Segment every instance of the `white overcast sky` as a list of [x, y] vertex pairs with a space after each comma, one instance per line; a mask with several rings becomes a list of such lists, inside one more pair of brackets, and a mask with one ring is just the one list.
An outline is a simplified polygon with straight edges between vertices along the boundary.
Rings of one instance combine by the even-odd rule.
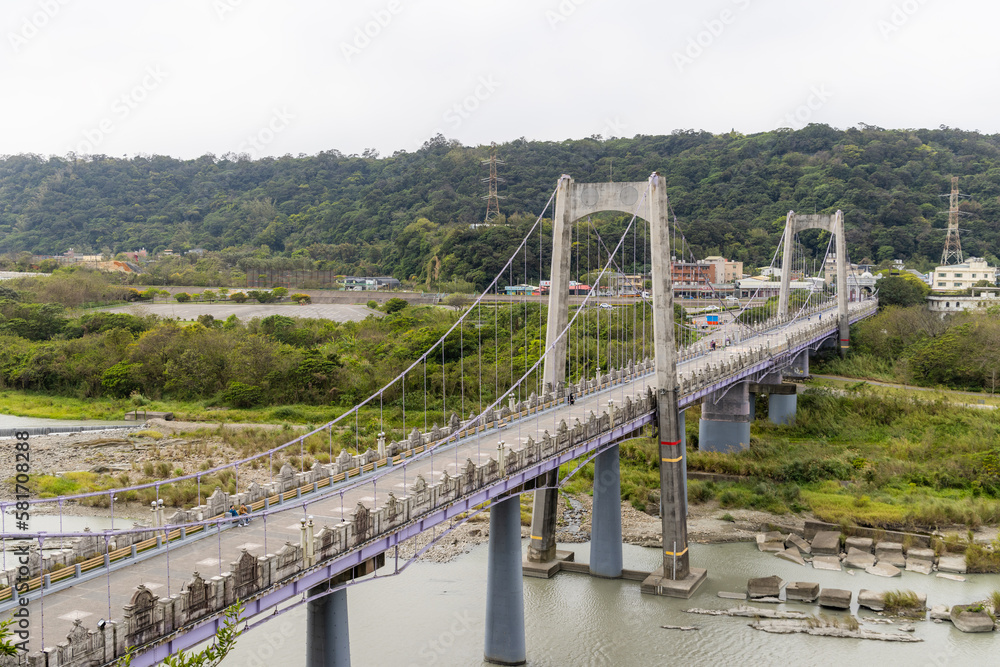
[[949, 126], [992, 133], [1000, 132], [1000, 39], [996, 38], [1000, 3], [968, 0], [714, 0], [699, 2], [667, 0], [155, 0], [3, 0], [0, 10], [0, 79], [2, 86], [0, 153], [135, 155], [139, 153], [194, 157], [207, 153], [247, 152], [256, 157], [337, 149], [345, 153], [411, 151], [438, 132], [472, 146], [520, 138], [554, 140], [600, 135], [667, 134], [676, 129], [755, 132], [818, 121], [842, 128], [864, 123], [894, 128]]

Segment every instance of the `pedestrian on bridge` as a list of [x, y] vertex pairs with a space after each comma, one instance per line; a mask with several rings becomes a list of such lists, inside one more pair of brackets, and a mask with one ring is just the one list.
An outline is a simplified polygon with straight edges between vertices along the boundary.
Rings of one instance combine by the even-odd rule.
[[248, 525], [250, 523], [249, 510], [245, 503], [241, 503], [241, 506], [239, 507], [238, 514], [241, 518], [239, 525], [244, 526]]

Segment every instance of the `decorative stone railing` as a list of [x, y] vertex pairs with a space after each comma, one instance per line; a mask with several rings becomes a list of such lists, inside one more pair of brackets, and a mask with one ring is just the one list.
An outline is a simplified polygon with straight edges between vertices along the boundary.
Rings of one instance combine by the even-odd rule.
[[[349, 520], [316, 530], [311, 521], [303, 523], [299, 545], [286, 542], [277, 552], [255, 556], [243, 548], [230, 563], [230, 571], [205, 579], [196, 571], [183, 585], [179, 593], [159, 598], [143, 585], [138, 586], [123, 610], [121, 618], [109, 621], [96, 631], [85, 628], [79, 619], [74, 622], [64, 641], [28, 656], [29, 667], [80, 667], [108, 663], [129, 650], [171, 635], [207, 617], [217, 615], [238, 600], [245, 600], [282, 586], [305, 571], [332, 558], [344, 555], [374, 539], [395, 533], [404, 527], [469, 495], [500, 482], [506, 477], [559, 454], [650, 413], [656, 404], [652, 391], [647, 391], [636, 399], [626, 396], [621, 406], [612, 405], [599, 416], [592, 412], [584, 423], [578, 419], [571, 425], [562, 420], [554, 434], [544, 430], [537, 441], [529, 437], [520, 448], [498, 448], [497, 456], [478, 466], [469, 458], [457, 476], [442, 472], [439, 481], [430, 484], [420, 474], [409, 487], [407, 495], [397, 498], [391, 491], [379, 507], [368, 507], [359, 501]], [[0, 667], [18, 665], [17, 658], [0, 658]]]
[[[356, 455], [344, 450], [330, 464], [314, 463], [309, 470], [297, 472], [286, 462], [274, 480], [263, 485], [253, 482], [242, 492], [231, 494], [217, 487], [203, 504], [175, 511], [168, 517], [163, 516], [163, 509], [154, 510], [154, 527], [140, 532], [112, 532], [113, 538], [97, 532], [92, 536], [63, 538], [53, 535], [50, 542], [59, 539], [64, 548], [48, 552], [40, 559], [37, 542], [30, 542], [27, 569], [31, 578], [27, 583], [29, 591], [60, 582], [89, 571], [107, 567], [109, 563], [135, 557], [168, 541], [183, 539], [205, 530], [203, 525], [174, 529], [167, 535], [156, 528], [163, 525], [177, 526], [221, 518], [231, 505], [245, 504], [255, 513], [280, 503], [400, 463], [450, 440], [460, 439], [503, 426], [565, 402], [570, 393], [580, 397], [632, 380], [652, 372], [654, 361], [647, 359], [635, 364], [630, 362], [624, 369], [612, 369], [608, 373], [565, 386], [560, 384], [553, 392], [550, 386], [540, 399], [534, 392], [524, 402], [511, 401], [500, 410], [487, 409], [479, 420], [474, 414], [464, 422], [453, 412], [447, 425], [440, 427], [436, 424], [424, 434], [415, 428], [408, 439], [387, 444], [381, 437], [377, 447]], [[19, 563], [0, 572], [0, 603], [10, 600], [13, 594], [11, 584], [18, 576]], [[144, 528], [135, 523], [133, 529]], [[114, 489], [103, 493], [114, 494]]]

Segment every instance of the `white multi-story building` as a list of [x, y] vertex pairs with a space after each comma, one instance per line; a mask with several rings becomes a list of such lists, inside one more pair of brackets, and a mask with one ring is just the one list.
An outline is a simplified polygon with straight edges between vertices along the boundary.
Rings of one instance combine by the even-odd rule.
[[959, 291], [971, 288], [978, 282], [985, 280], [992, 285], [996, 282], [996, 269], [990, 266], [983, 258], [970, 258], [963, 264], [940, 266], [935, 269], [931, 287], [932, 291]]

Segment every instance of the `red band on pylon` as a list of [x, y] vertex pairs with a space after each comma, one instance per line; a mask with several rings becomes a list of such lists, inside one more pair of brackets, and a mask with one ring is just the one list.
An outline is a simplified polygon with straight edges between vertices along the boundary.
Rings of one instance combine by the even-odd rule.
[[660, 445], [672, 446], [676, 446], [678, 445], [682, 442], [680, 441], [681, 440], [673, 442], [661, 441]]

